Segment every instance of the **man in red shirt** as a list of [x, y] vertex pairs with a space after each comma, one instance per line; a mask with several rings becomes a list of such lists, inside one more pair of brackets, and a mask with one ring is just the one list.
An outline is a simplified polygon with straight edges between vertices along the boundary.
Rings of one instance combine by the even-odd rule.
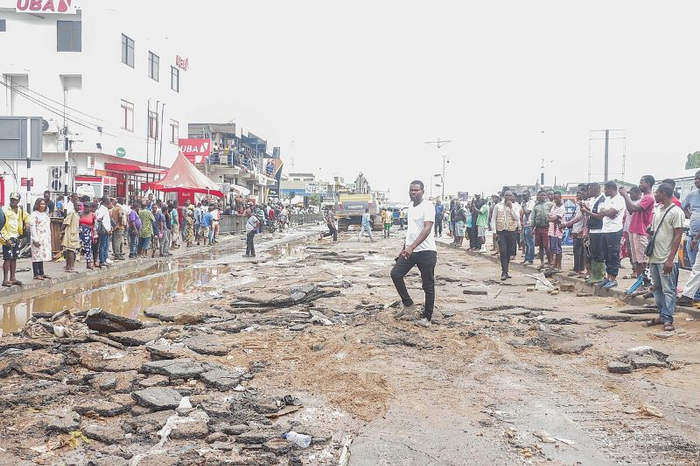
[[671, 179], [664, 179], [661, 183], [666, 183], [672, 186], [674, 193], [672, 200], [673, 203], [677, 206], [682, 208], [680, 200], [676, 197], [675, 192], [676, 184], [675, 180]]
[[653, 220], [653, 214], [655, 203], [654, 197], [652, 194], [652, 188], [655, 182], [654, 176], [649, 175], [645, 175], [640, 178], [639, 187], [643, 195], [637, 204], [632, 200], [624, 187], [619, 190], [625, 201], [626, 208], [631, 214], [629, 229], [629, 236], [631, 256], [632, 261], [635, 265], [636, 276], [639, 277], [643, 274], [650, 259], [644, 254], [649, 241], [649, 235], [647, 231]]

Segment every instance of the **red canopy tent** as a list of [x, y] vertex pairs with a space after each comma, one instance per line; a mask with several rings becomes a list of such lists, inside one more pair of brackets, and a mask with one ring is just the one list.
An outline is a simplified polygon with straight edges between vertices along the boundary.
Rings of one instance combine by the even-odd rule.
[[172, 166], [167, 172], [166, 176], [161, 180], [141, 185], [143, 190], [151, 189], [163, 192], [176, 192], [179, 194], [188, 194], [199, 193], [210, 194], [219, 197], [224, 196], [215, 182], [209, 178], [196, 168], [186, 157], [180, 150]]

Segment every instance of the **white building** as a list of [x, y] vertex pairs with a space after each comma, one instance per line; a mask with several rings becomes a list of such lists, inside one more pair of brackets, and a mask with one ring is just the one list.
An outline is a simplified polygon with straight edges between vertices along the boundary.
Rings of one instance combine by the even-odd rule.
[[[187, 73], [189, 58], [175, 38], [179, 29], [172, 21], [160, 21], [152, 9], [159, 6], [133, 0], [0, 0], [0, 116], [40, 116], [48, 123], [43, 139], [43, 161], [33, 163], [29, 176], [34, 179], [32, 192], [35, 197], [48, 188], [57, 195], [64, 192], [64, 127], [71, 144], [69, 163], [69, 191], [74, 190], [73, 179], [95, 182], [95, 192], [100, 195], [103, 190], [112, 195], [128, 196], [139, 191], [140, 181], [156, 176], [156, 166], [169, 168], [177, 154], [179, 134], [187, 135], [183, 94], [188, 91]], [[6, 203], [10, 191], [25, 191], [20, 179], [27, 177], [26, 162], [7, 161], [1, 164], [0, 201]]]

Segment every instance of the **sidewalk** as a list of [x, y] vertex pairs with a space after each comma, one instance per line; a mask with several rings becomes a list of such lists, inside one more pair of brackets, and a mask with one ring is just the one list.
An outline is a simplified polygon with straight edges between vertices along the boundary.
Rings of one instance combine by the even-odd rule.
[[[53, 261], [44, 263], [45, 273], [52, 279], [41, 281], [33, 279], [31, 258], [19, 259], [17, 265], [17, 279], [23, 282], [23, 286], [0, 287], [0, 302], [4, 302], [19, 294], [34, 290], [47, 289], [56, 285], [81, 280], [92, 280], [96, 278], [118, 277], [152, 265], [158, 262], [165, 262], [199, 253], [225, 250], [241, 250], [245, 247], [244, 236], [239, 234], [226, 234], [218, 237], [216, 245], [208, 246], [195, 246], [188, 248], [182, 243], [180, 249], [171, 249], [172, 256], [150, 258], [150, 252], [148, 258], [127, 259], [123, 261], [114, 261], [106, 268], [87, 270], [85, 259], [75, 263], [75, 268], [78, 273], [68, 273], [64, 270], [65, 266], [65, 261]], [[268, 233], [263, 233], [258, 236], [256, 243], [260, 241], [268, 241], [274, 237]], [[108, 258], [113, 259], [111, 252]], [[128, 247], [125, 250], [128, 255]]]
[[[571, 247], [564, 247], [562, 262], [562, 273], [554, 274], [554, 279], [560, 282], [574, 284], [577, 291], [582, 291], [590, 293], [595, 296], [606, 297], [625, 298], [627, 290], [635, 283], [636, 279], [623, 279], [622, 277], [632, 272], [632, 268], [627, 257], [622, 262], [618, 282], [618, 287], [606, 290], [590, 285], [586, 285], [584, 280], [566, 275], [573, 269], [573, 252]], [[520, 265], [524, 258], [523, 250], [519, 248], [516, 259], [512, 260], [510, 264], [510, 270], [530, 275], [540, 273], [537, 269], [540, 260], [536, 256], [534, 266]], [[460, 250], [469, 255], [479, 257], [492, 262], [500, 267], [500, 257], [491, 250], [491, 238], [489, 234], [486, 243], [488, 252], [482, 253], [469, 250], [467, 240]], [[653, 303], [653, 299], [646, 300], [640, 296], [624, 299], [627, 304], [640, 306], [646, 303]], [[700, 318], [700, 310], [693, 307], [678, 307], [684, 312], [696, 318]], [[441, 247], [449, 247], [453, 239], [445, 235], [435, 240]], [[678, 287], [682, 287], [689, 276], [689, 271], [681, 269], [679, 275]], [[500, 268], [495, 275], [500, 275]]]

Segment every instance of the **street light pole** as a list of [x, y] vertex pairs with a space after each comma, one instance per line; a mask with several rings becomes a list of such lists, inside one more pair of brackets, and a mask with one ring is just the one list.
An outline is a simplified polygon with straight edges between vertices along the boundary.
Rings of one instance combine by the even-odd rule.
[[[444, 200], [445, 192], [445, 169], [446, 163], [449, 163], [447, 156], [443, 155], [443, 170], [441, 179], [441, 183], [442, 193], [441, 200]], [[443, 146], [453, 141], [449, 140], [442, 140], [438, 137], [436, 141], [428, 141], [424, 143], [434, 145], [439, 149]]]

